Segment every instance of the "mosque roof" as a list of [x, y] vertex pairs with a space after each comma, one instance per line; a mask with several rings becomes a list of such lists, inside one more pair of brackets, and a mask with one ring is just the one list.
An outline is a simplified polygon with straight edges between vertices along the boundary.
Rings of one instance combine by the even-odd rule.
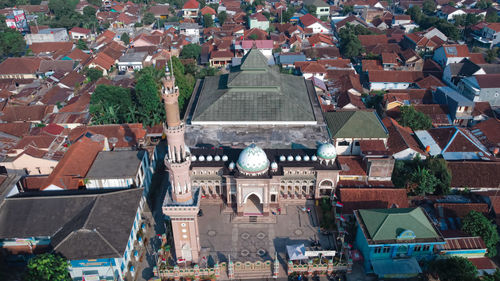
[[325, 112], [325, 118], [332, 138], [388, 138], [388, 132], [375, 111], [353, 110], [344, 110], [346, 111]]
[[193, 124], [197, 122], [233, 122], [237, 123], [252, 122], [265, 122], [269, 123], [278, 122], [316, 122], [310, 98], [310, 92], [314, 91], [314, 87], [302, 77], [285, 74], [281, 74], [277, 68], [268, 65], [268, 60], [258, 49], [253, 48], [245, 56], [239, 68], [227, 74], [205, 78], [195, 106], [191, 120]]

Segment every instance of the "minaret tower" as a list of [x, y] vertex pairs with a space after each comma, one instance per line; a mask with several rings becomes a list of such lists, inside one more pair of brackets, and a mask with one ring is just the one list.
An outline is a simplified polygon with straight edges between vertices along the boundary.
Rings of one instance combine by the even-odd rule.
[[170, 71], [163, 80], [162, 98], [164, 102], [166, 114], [166, 121], [164, 125], [164, 132], [166, 136], [168, 148], [165, 158], [165, 163], [169, 176], [169, 180], [171, 188], [167, 192], [163, 205], [163, 213], [170, 217], [175, 248], [175, 251], [178, 262], [190, 262], [197, 263], [199, 259], [200, 246], [199, 239], [198, 223], [199, 201], [199, 188], [194, 188], [191, 186], [190, 167], [191, 162], [189, 150], [185, 144], [185, 125], [180, 118], [178, 101], [179, 93], [179, 89], [175, 85], [175, 79], [172, 67], [170, 67]]

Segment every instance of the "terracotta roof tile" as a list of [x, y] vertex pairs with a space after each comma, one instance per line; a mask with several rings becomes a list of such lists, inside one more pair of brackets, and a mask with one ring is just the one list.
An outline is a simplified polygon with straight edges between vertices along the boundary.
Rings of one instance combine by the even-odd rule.
[[389, 117], [383, 118], [383, 122], [387, 129], [389, 133], [389, 137], [387, 143], [389, 151], [393, 154], [395, 154], [409, 148], [421, 154], [425, 155], [426, 153], [421, 149], [416, 140], [413, 136], [413, 132], [410, 128], [401, 126], [397, 121]]
[[487, 203], [454, 203], [441, 202], [433, 204], [436, 209], [438, 214], [443, 214], [443, 217], [455, 217], [464, 218], [470, 211], [474, 211], [482, 213], [486, 216], [489, 212], [488, 205]]
[[41, 62], [41, 58], [33, 58], [23, 57], [17, 58], [11, 57], [0, 63], [0, 74], [35, 74], [38, 70]]
[[368, 74], [370, 82], [404, 82], [413, 83], [419, 79], [423, 77], [423, 73], [419, 71], [369, 71]]
[[0, 132], [8, 134], [17, 137], [21, 137], [25, 135], [29, 134], [31, 128], [31, 124], [27, 122], [25, 123], [0, 123]]
[[409, 206], [407, 195], [405, 189], [385, 188], [340, 188], [340, 194], [339, 198], [344, 206], [341, 211], [346, 214], [352, 214], [354, 210], [363, 209], [383, 209], [390, 208], [394, 206], [398, 208], [408, 208]]
[[189, 0], [183, 5], [183, 9], [198, 9], [200, 4], [199, 3], [198, 1], [194, 0]]
[[500, 181], [500, 162], [474, 161], [450, 161], [447, 163], [452, 175], [451, 187], [456, 188], [498, 188]]

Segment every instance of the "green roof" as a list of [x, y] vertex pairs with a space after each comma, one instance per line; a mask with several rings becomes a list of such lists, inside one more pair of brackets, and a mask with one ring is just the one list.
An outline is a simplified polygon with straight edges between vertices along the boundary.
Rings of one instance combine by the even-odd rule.
[[396, 240], [403, 232], [409, 230], [413, 232], [416, 239], [439, 239], [440, 235], [436, 231], [432, 224], [421, 208], [392, 208], [390, 209], [381, 209], [359, 210], [359, 215], [369, 236], [371, 236], [366, 238], [376, 241]]
[[326, 112], [325, 114], [325, 118], [332, 138], [388, 138], [388, 132], [375, 111], [353, 110], [346, 111]]
[[245, 56], [239, 69], [228, 74], [206, 77], [196, 103], [191, 122], [311, 122], [316, 122], [310, 97], [315, 95], [313, 86], [310, 81], [306, 81], [303, 77], [286, 74], [281, 74], [277, 68], [268, 66], [268, 59], [258, 50], [253, 48]]

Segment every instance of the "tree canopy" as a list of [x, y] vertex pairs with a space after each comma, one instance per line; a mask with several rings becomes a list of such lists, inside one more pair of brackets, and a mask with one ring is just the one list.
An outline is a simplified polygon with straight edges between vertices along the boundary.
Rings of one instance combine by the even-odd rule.
[[359, 39], [358, 40], [358, 35], [366, 35], [373, 34], [373, 32], [361, 25], [356, 25], [346, 24], [346, 26], [339, 31], [340, 46], [340, 50], [343, 55], [348, 58], [352, 59], [361, 55], [364, 51], [364, 49]]
[[414, 130], [424, 130], [432, 128], [432, 121], [430, 117], [425, 114], [421, 112], [416, 111], [413, 106], [400, 106], [401, 116], [399, 122], [402, 126], [409, 127]]
[[128, 45], [130, 42], [130, 38], [129, 34], [125, 32], [126, 33], [124, 33], [120, 36], [120, 40], [126, 45]]
[[149, 12], [145, 13], [142, 19], [142, 23], [145, 25], [150, 25], [155, 22], [156, 18], [155, 20], [154, 14], [153, 14]]
[[30, 281], [49, 281], [56, 280], [60, 281], [71, 280], [68, 270], [68, 263], [62, 256], [46, 253], [44, 254], [36, 255], [28, 261], [27, 270], [25, 280]]
[[138, 110], [142, 116], [138, 118], [140, 122], [146, 125], [153, 125], [161, 123], [163, 120], [165, 115], [161, 100], [160, 91], [160, 81], [155, 79], [155, 75], [152, 71], [148, 70], [139, 74], [137, 80], [135, 88], [135, 92], [136, 98], [138, 102]]
[[180, 56], [183, 59], [188, 59], [193, 58], [197, 60], [199, 57], [201, 53], [201, 46], [197, 44], [192, 44], [192, 43], [184, 46], [181, 51]]
[[476, 267], [467, 259], [463, 257], [453, 256], [453, 257], [441, 259], [436, 260], [430, 264], [430, 271], [438, 275], [441, 281], [475, 281], [477, 273], [478, 273]]
[[88, 77], [91, 82], [94, 82], [98, 80], [102, 77], [103, 77], [103, 72], [101, 69], [95, 68], [87, 68], [85, 72], [86, 76]]
[[214, 26], [214, 22], [212, 16], [213, 15], [206, 13], [208, 14], [203, 15], [203, 23], [204, 27], [210, 27]]
[[[451, 39], [456, 40], [460, 39], [461, 35], [460, 30], [453, 24], [444, 19], [443, 19], [430, 15], [434, 13], [435, 7], [435, 3], [430, 0], [424, 1], [424, 14], [420, 7], [415, 5], [409, 8], [406, 13], [411, 16], [412, 20], [414, 20], [419, 26], [419, 30], [424, 30], [434, 26], [442, 32]], [[470, 18], [471, 22], [473, 20], [472, 15]], [[429, 11], [434, 9], [432, 12]]]
[[450, 193], [451, 173], [447, 166], [446, 161], [442, 158], [429, 158], [422, 160], [418, 157], [410, 161], [396, 160], [393, 171], [392, 177], [392, 181], [396, 187], [407, 189], [408, 193], [415, 195], [427, 194], [444, 195]]
[[483, 214], [473, 210], [463, 219], [462, 224], [462, 230], [470, 235], [475, 236], [479, 236], [483, 239], [488, 249], [487, 257], [492, 257], [496, 256], [497, 252], [497, 245], [499, 241], [499, 237], [496, 225], [489, 221]]
[[92, 117], [92, 123], [97, 124], [116, 124], [127, 123], [126, 116], [127, 113], [132, 106], [132, 98], [130, 90], [125, 88], [109, 85], [98, 85], [91, 97], [89, 110]]
[[221, 11], [217, 16], [217, 18], [219, 22], [220, 25], [223, 25], [227, 18], [227, 14], [226, 11]]

